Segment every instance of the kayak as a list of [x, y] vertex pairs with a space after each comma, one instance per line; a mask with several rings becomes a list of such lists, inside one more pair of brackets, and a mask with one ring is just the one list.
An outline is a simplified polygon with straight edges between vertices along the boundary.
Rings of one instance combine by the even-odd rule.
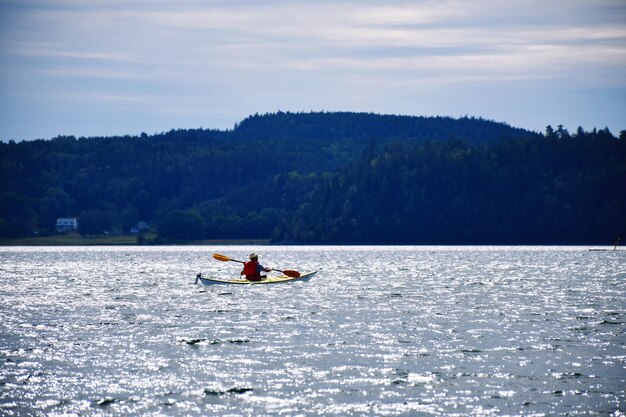
[[205, 285], [216, 285], [241, 284], [246, 285], [269, 284], [285, 283], [295, 281], [301, 281], [306, 282], [318, 272], [316, 270], [311, 272], [304, 273], [297, 277], [291, 277], [284, 275], [272, 276], [260, 281], [249, 281], [243, 278], [235, 279], [224, 279], [209, 277], [211, 278], [206, 278], [199, 274], [196, 277], [195, 285], [198, 281]]

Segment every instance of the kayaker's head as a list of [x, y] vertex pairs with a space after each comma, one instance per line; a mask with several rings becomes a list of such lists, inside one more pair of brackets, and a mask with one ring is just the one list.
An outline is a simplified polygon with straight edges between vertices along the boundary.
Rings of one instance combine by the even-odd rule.
[[258, 256], [257, 254], [253, 252], [254, 253], [250, 253], [249, 258], [251, 260], [258, 260]]

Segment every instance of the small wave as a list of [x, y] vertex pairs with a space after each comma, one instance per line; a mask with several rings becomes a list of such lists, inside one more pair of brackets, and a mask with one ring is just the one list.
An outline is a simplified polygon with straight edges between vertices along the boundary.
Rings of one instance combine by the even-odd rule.
[[226, 342], [233, 344], [242, 344], [249, 343], [250, 341], [250, 339], [230, 339]]
[[461, 351], [462, 353], [471, 354], [482, 353], [482, 350], [478, 349], [462, 349]]
[[208, 340], [203, 338], [201, 339], [197, 338], [199, 339], [181, 339], [180, 341], [181, 343], [185, 343], [189, 345], [194, 345], [205, 341]]
[[218, 396], [232, 394], [242, 394], [248, 392], [253, 391], [253, 388], [245, 387], [234, 387], [226, 390], [213, 389], [209, 388], [205, 388], [203, 391], [203, 396]]
[[616, 325], [625, 324], [626, 322], [622, 321], [604, 320], [599, 324], [604, 325]]
[[98, 399], [93, 401], [95, 405], [102, 407], [106, 407], [118, 401], [114, 398], [110, 397], [106, 397], [104, 398]]

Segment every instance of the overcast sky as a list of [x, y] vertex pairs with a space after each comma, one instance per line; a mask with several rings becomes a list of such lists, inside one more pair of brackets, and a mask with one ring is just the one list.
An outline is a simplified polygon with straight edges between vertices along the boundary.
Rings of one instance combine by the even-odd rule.
[[626, 0], [489, 0], [303, 1], [267, 0], [0, 0], [0, 140], [48, 138], [63, 134], [98, 136], [162, 132], [175, 128], [229, 128], [250, 114], [283, 111], [355, 111], [413, 115], [478, 116], [537, 131], [561, 124], [573, 132], [580, 125], [586, 130], [608, 127], [616, 135], [626, 127]]

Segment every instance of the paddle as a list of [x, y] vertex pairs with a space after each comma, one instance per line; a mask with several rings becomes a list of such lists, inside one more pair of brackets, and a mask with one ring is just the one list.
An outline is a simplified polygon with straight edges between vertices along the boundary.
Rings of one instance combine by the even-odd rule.
[[[213, 254], [213, 258], [219, 261], [228, 262], [226, 261], [231, 261], [240, 263], [244, 264], [246, 262], [227, 257], [227, 256], [219, 254]], [[270, 269], [271, 271], [275, 271], [280, 272], [289, 277], [296, 278], [300, 277], [301, 274], [297, 271], [293, 270], [286, 270]]]

